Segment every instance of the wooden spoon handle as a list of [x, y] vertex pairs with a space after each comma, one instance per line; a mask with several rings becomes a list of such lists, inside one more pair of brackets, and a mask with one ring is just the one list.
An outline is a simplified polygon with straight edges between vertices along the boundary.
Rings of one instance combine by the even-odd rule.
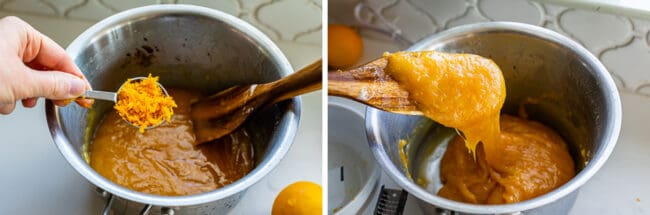
[[318, 60], [310, 65], [288, 76], [276, 81], [265, 84], [254, 84], [235, 86], [220, 92], [214, 95], [193, 104], [192, 107], [191, 117], [194, 123], [194, 128], [196, 136], [196, 144], [199, 144], [217, 139], [229, 134], [240, 126], [248, 117], [252, 112], [259, 108], [309, 92], [322, 88], [322, 60]]
[[322, 88], [322, 59], [321, 59], [284, 78], [268, 84], [261, 87], [268, 87], [272, 90], [268, 93], [269, 98], [274, 98], [267, 104], [272, 104], [310, 92], [317, 90]]
[[368, 104], [369, 100], [375, 97], [374, 92], [376, 91], [368, 92], [375, 88], [375, 84], [381, 81], [386, 82], [387, 85], [397, 84], [392, 78], [383, 72], [383, 70], [386, 66], [388, 60], [381, 58], [371, 62], [360, 67], [343, 71], [342, 70], [330, 71], [328, 73], [328, 95], [344, 97]]
[[383, 58], [379, 58], [360, 67], [343, 71], [328, 71], [328, 95], [348, 98], [379, 109], [392, 112], [413, 115], [422, 115], [413, 102], [409, 100], [409, 93], [404, 89], [388, 74], [384, 70], [388, 64], [387, 59]]
[[276, 81], [265, 84], [258, 84], [234, 86], [193, 104], [192, 109], [192, 118], [196, 121], [223, 117], [242, 108], [246, 109], [248, 113], [252, 111], [260, 106], [273, 104], [296, 96], [322, 88], [322, 60], [318, 60], [312, 64], [286, 77]]

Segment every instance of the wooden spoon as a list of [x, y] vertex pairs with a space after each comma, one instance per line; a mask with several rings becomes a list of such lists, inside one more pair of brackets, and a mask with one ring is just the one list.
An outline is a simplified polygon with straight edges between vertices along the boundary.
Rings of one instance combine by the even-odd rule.
[[322, 60], [318, 60], [310, 65], [288, 76], [273, 82], [262, 84], [254, 84], [235, 86], [227, 89], [197, 102], [192, 105], [191, 115], [194, 125], [197, 145], [217, 139], [227, 135], [231, 133], [239, 127], [248, 117], [252, 112], [261, 107], [267, 106], [299, 95], [317, 90], [322, 88]]
[[411, 115], [424, 115], [409, 98], [409, 92], [398, 84], [392, 77], [385, 72], [387, 64], [387, 59], [383, 57], [365, 64], [356, 68], [346, 70], [328, 71], [328, 95], [348, 98], [385, 111], [396, 113]]

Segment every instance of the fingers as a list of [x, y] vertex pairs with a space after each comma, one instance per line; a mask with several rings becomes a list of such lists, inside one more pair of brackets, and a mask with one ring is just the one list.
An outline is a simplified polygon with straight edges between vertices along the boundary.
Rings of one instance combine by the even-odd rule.
[[68, 106], [66, 105], [70, 104], [73, 99], [66, 99], [64, 100], [53, 100], [54, 105], [63, 107], [64, 106]]
[[44, 68], [48, 70], [56, 70], [71, 74], [81, 78], [85, 77], [74, 63], [70, 57], [66, 54], [65, 50], [50, 38], [42, 34], [27, 23], [19, 19], [20, 18], [11, 17], [9, 21], [15, 25], [20, 29], [25, 29], [20, 33], [25, 34], [23, 43], [22, 52], [18, 51], [24, 63], [40, 67], [35, 69], [43, 70]]
[[[7, 104], [1, 104], [0, 107], [0, 114], [2, 114], [4, 115], [12, 113], [15, 109], [16, 107], [16, 103], [11, 103]], [[29, 98], [27, 99], [23, 99], [22, 102], [23, 106], [27, 108], [31, 108], [35, 106], [37, 103], [37, 98]]]
[[75, 98], [83, 94], [87, 88], [87, 82], [73, 75], [66, 73], [55, 71], [36, 71], [25, 67], [25, 73], [19, 77], [22, 84], [14, 88], [14, 95], [19, 99], [38, 97], [43, 97], [54, 100], [61, 100]]
[[34, 107], [37, 103], [37, 98], [29, 98], [27, 99], [22, 99], [22, 103], [24, 107], [29, 108], [30, 108]]
[[94, 100], [92, 99], [83, 99], [79, 98], [75, 100], [76, 103], [82, 107], [87, 108], [91, 108], [94, 103]]
[[84, 75], [67, 54], [65, 50], [48, 37], [37, 32], [36, 33], [41, 36], [40, 47], [34, 59], [30, 61], [26, 61], [26, 57], [33, 57], [26, 54], [22, 57], [24, 61], [32, 64], [36, 64], [49, 70], [55, 70], [60, 71], [74, 75], [86, 81], [86, 79]]
[[15, 103], [12, 103], [8, 104], [4, 104], [0, 105], [0, 114], [7, 115], [5, 114], [10, 114], [15, 108], [16, 104]]
[[[0, 58], [5, 59], [5, 71], [0, 70], [0, 77], [11, 82], [0, 85], [0, 98], [4, 104], [0, 105], [0, 113], [9, 113], [16, 107], [15, 101], [21, 100], [24, 107], [32, 107], [36, 105], [37, 97], [44, 97], [54, 100], [56, 104], [65, 105], [61, 100], [75, 98], [82, 94], [86, 89], [90, 89], [90, 85], [82, 73], [67, 54], [65, 50], [48, 37], [39, 32], [22, 20], [16, 17], [6, 17], [0, 19], [0, 33], [4, 33], [0, 47], [5, 53], [0, 53]], [[89, 106], [91, 101], [78, 99], [77, 103], [83, 106]]]
[[23, 63], [36, 70], [52, 70], [70, 74], [81, 78], [90, 89], [90, 86], [82, 72], [79, 69], [61, 46], [48, 37], [42, 34], [27, 23], [20, 19], [15, 17], [7, 17], [2, 20], [8, 22], [15, 27], [13, 27], [21, 35], [20, 40], [21, 44], [17, 53], [22, 60]]

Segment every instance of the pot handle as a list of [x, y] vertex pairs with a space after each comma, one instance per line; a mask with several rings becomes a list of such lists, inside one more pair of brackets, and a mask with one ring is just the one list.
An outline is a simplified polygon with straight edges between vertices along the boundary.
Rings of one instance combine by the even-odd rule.
[[[102, 211], [102, 215], [108, 215], [110, 214], [110, 210], [114, 201], [114, 197], [113, 195], [109, 193], [104, 191], [105, 192], [100, 192], [100, 194], [108, 197], [103, 210]], [[150, 213], [152, 206], [152, 205], [147, 204], [141, 211], [139, 214], [142, 215], [147, 215]], [[173, 215], [173, 210], [171, 214], [170, 212], [170, 215]]]
[[162, 208], [161, 209], [161, 215], [174, 215], [175, 213], [175, 211], [171, 208], [164, 207]]
[[[462, 213], [454, 211], [453, 211], [445, 209], [437, 208], [436, 207], [436, 211], [437, 211], [439, 215], [458, 215]], [[498, 214], [493, 214], [496, 215], [523, 215], [523, 213], [521, 212], [513, 212], [515, 213]]]
[[110, 210], [112, 205], [114, 201], [114, 196], [112, 194], [108, 193], [108, 198], [106, 203], [105, 204], [104, 208], [102, 212], [102, 215], [109, 215]]
[[141, 210], [142, 211], [138, 214], [143, 215], [148, 215], [150, 212], [152, 208], [152, 205], [148, 204]]

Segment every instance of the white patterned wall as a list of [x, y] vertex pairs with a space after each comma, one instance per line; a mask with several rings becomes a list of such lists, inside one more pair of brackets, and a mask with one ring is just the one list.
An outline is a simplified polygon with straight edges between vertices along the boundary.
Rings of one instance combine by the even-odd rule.
[[238, 17], [250, 23], [259, 29], [276, 42], [287, 56], [295, 68], [299, 68], [315, 60], [321, 56], [321, 23], [322, 0], [317, 0], [0, 0], [0, 17], [7, 15], [13, 15], [18, 16], [26, 20], [44, 33], [50, 36], [64, 46], [85, 29], [96, 22], [111, 15], [124, 10], [136, 7], [154, 4], [192, 4], [214, 8]]
[[[330, 5], [330, 21], [354, 24], [366, 24], [384, 29], [393, 32], [410, 41], [414, 42], [428, 35], [456, 26], [464, 24], [489, 21], [515, 21], [544, 27], [553, 30], [570, 37], [577, 41], [587, 48], [603, 62], [615, 79], [620, 90], [650, 97], [650, 21], [638, 18], [631, 18], [594, 11], [583, 10], [526, 0], [368, 0], [357, 2], [331, 0]], [[358, 4], [363, 5], [359, 18], [350, 23], [350, 18], [354, 19], [352, 7]]]

